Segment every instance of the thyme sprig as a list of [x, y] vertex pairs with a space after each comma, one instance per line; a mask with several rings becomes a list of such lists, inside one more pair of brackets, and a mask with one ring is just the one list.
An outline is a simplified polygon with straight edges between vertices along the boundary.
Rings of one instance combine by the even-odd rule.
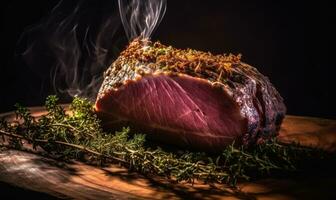
[[271, 175], [277, 172], [291, 172], [297, 170], [303, 158], [307, 157], [322, 158], [326, 154], [315, 149], [305, 148], [295, 144], [289, 145], [281, 144], [275, 138], [262, 144], [247, 148], [233, 144], [226, 147], [217, 155], [209, 155], [199, 152], [178, 151], [170, 152], [159, 147], [155, 148], [146, 146], [145, 141], [145, 135], [133, 133], [128, 127], [114, 133], [107, 132], [102, 129], [100, 120], [96, 116], [92, 103], [85, 99], [76, 97], [71, 104], [67, 113], [58, 103], [58, 98], [54, 96], [48, 96], [45, 105], [48, 113], [38, 118], [33, 117], [27, 108], [17, 104], [16, 114], [21, 123], [10, 123], [4, 120], [0, 120], [0, 135], [2, 135], [2, 145], [7, 144], [10, 148], [22, 149], [23, 141], [27, 141], [35, 148], [40, 147], [49, 154], [65, 159], [74, 159], [94, 163], [106, 164], [111, 162], [117, 163], [146, 175], [157, 175], [166, 177], [172, 180], [193, 182], [197, 179], [207, 182], [225, 183], [236, 185], [237, 181], [243, 179], [248, 180], [260, 175]]

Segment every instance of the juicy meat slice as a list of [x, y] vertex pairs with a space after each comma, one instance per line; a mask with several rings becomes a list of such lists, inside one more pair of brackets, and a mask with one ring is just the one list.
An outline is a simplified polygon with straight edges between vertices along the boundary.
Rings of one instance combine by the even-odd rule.
[[124, 125], [130, 125], [149, 135], [146, 137], [151, 140], [159, 141], [169, 144], [206, 151], [217, 151], [234, 141], [246, 145], [253, 144], [276, 135], [286, 112], [286, 108], [280, 95], [267, 78], [260, 73], [255, 68], [240, 61], [240, 56], [227, 55], [217, 55], [189, 49], [181, 50], [158, 43], [153, 43], [147, 40], [134, 40], [128, 47], [109, 68], [104, 75], [104, 80], [97, 97], [96, 104], [96, 110], [106, 128], [117, 128]]
[[160, 74], [162, 75], [145, 76], [137, 80], [128, 82], [117, 90], [109, 92], [100, 99], [96, 105], [96, 110], [101, 113], [104, 113], [115, 119], [110, 121], [109, 127], [117, 125], [122, 121], [127, 121], [151, 134], [148, 136], [159, 141], [181, 146], [191, 146], [196, 149], [211, 148], [213, 150], [222, 149], [224, 145], [230, 144], [235, 140], [239, 140], [246, 131], [247, 122], [240, 113], [239, 108], [234, 99], [227, 94], [223, 88], [214, 86], [203, 80], [184, 75], [179, 76]]

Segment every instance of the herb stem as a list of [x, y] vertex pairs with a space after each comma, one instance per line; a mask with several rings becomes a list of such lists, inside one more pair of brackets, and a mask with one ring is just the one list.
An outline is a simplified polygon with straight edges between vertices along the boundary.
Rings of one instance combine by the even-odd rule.
[[[79, 130], [74, 127], [68, 124], [55, 123], [55, 124], [48, 125], [51, 127], [62, 127], [67, 128], [74, 132], [75, 133], [79, 134], [82, 132], [77, 131]], [[85, 134], [89, 135], [90, 137], [94, 138], [95, 136], [89, 133], [85, 132]]]
[[[40, 143], [49, 143], [49, 142], [66, 146], [81, 150], [91, 154], [93, 154], [100, 157], [105, 157], [113, 160], [119, 162], [126, 164], [130, 164], [127, 162], [117, 157], [106, 155], [103, 154], [85, 147], [83, 146], [69, 143], [60, 141], [52, 141], [40, 139], [34, 139], [35, 142]], [[0, 129], [0, 133], [3, 135], [8, 136], [14, 138], [22, 139], [24, 140], [28, 140], [28, 139], [22, 136], [17, 134], [11, 133], [1, 130]], [[30, 143], [33, 140], [29, 140]]]

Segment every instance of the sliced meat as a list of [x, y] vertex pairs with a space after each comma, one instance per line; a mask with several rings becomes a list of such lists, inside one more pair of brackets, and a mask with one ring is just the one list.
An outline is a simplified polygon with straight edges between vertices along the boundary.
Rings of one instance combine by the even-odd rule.
[[211, 55], [213, 54], [192, 50], [179, 50], [146, 40], [135, 40], [130, 45], [111, 66], [105, 73], [105, 78], [98, 95], [96, 103], [96, 111], [101, 118], [106, 128], [115, 129], [125, 125], [129, 125], [147, 134], [148, 139], [182, 147], [206, 151], [218, 151], [233, 142], [249, 145], [276, 135], [286, 110], [281, 97], [266, 77], [262, 75], [254, 68], [240, 61], [239, 56]]

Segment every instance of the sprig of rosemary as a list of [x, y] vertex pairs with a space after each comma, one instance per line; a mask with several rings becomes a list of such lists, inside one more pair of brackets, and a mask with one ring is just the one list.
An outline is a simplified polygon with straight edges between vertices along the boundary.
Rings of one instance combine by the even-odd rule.
[[0, 134], [4, 136], [2, 140], [7, 142], [7, 146], [18, 149], [22, 149], [24, 140], [32, 144], [33, 148], [40, 147], [51, 155], [57, 156], [64, 159], [72, 159], [83, 160], [93, 163], [97, 161], [101, 164], [113, 162], [122, 164], [122, 165], [146, 175], [157, 175], [166, 177], [173, 180], [193, 182], [198, 179], [208, 182], [227, 183], [234, 186], [241, 179], [249, 180], [260, 175], [274, 174], [274, 172], [289, 172], [296, 171], [304, 157], [317, 158], [323, 158], [326, 154], [315, 149], [305, 148], [295, 144], [289, 145], [280, 144], [275, 138], [262, 144], [247, 148], [242, 146], [231, 145], [227, 147], [218, 155], [207, 155], [206, 153], [181, 151], [171, 152], [158, 148], [146, 147], [145, 142], [145, 135], [132, 133], [129, 128], [124, 128], [118, 132], [112, 133], [106, 132], [102, 129], [101, 124], [94, 111], [92, 103], [85, 99], [76, 97], [71, 104], [67, 113], [58, 103], [58, 98], [54, 96], [48, 96], [45, 106], [48, 113], [38, 118], [33, 117], [27, 108], [17, 105], [16, 116], [22, 123], [10, 123], [0, 119]]

